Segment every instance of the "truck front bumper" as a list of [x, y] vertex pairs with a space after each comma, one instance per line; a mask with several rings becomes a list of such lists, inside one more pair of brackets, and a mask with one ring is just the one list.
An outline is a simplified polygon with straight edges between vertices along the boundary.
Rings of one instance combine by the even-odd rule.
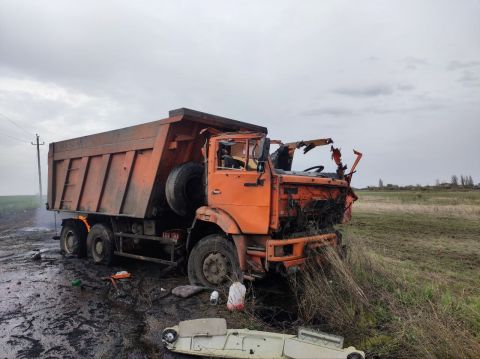
[[304, 263], [306, 259], [305, 249], [308, 248], [312, 249], [329, 246], [336, 246], [338, 239], [336, 233], [329, 233], [325, 234], [321, 234], [313, 236], [288, 239], [271, 239], [266, 241], [266, 262], [282, 262], [286, 269], [287, 268], [300, 265]]

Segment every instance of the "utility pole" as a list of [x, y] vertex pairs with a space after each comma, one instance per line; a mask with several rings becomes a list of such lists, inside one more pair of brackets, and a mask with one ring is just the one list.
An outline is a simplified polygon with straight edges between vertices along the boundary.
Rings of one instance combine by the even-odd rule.
[[44, 145], [44, 142], [40, 143], [39, 142], [39, 136], [40, 135], [36, 134], [36, 143], [32, 142], [31, 143], [31, 144], [36, 146], [37, 148], [37, 159], [38, 171], [39, 183], [39, 187], [40, 203], [42, 203], [43, 199], [42, 186], [41, 173], [40, 154], [40, 145]]

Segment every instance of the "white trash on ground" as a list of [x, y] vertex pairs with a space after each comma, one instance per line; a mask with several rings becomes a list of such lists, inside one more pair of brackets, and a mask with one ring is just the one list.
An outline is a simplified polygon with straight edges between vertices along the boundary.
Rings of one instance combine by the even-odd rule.
[[192, 285], [185, 285], [176, 287], [172, 290], [172, 294], [179, 297], [184, 298], [188, 298], [194, 295], [199, 293], [205, 289], [204, 287]]
[[215, 291], [212, 292], [210, 296], [210, 304], [215, 305], [219, 304], [218, 303], [219, 297], [219, 292], [215, 290]]
[[240, 311], [244, 309], [244, 303], [246, 291], [246, 287], [241, 283], [239, 282], [235, 282], [230, 286], [229, 291], [227, 304], [227, 308], [232, 311], [234, 310], [238, 310]]

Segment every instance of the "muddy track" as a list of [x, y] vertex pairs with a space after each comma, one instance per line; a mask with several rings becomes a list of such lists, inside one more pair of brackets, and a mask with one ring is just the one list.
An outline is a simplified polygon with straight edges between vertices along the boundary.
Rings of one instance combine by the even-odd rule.
[[[162, 358], [164, 351], [160, 340], [161, 332], [165, 327], [176, 324], [181, 320], [217, 316], [226, 317], [230, 325], [235, 325], [239, 317], [228, 314], [224, 305], [212, 306], [208, 303], [209, 293], [205, 292], [188, 299], [180, 299], [170, 294], [170, 290], [176, 286], [188, 283], [188, 279], [180, 274], [165, 274], [164, 267], [136, 261], [122, 260], [112, 267], [98, 266], [85, 259], [64, 257], [60, 254], [58, 241], [50, 239], [54, 234], [51, 212], [37, 211], [0, 218], [0, 358]], [[115, 290], [109, 282], [100, 278], [124, 269], [132, 273], [132, 278], [118, 282], [119, 291]], [[80, 279], [81, 286], [72, 286], [73, 279]]]

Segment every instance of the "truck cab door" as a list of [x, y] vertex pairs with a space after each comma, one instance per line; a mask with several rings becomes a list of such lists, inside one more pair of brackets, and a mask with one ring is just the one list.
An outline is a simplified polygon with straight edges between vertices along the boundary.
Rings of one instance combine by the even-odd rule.
[[243, 233], [260, 234], [267, 234], [269, 229], [270, 213], [271, 173], [268, 163], [265, 163], [264, 173], [258, 172], [255, 157], [259, 149], [260, 138], [241, 138], [236, 135], [231, 138], [217, 137], [210, 139], [208, 167], [207, 191], [208, 205], [214, 208], [219, 208], [227, 212], [239, 226]]

